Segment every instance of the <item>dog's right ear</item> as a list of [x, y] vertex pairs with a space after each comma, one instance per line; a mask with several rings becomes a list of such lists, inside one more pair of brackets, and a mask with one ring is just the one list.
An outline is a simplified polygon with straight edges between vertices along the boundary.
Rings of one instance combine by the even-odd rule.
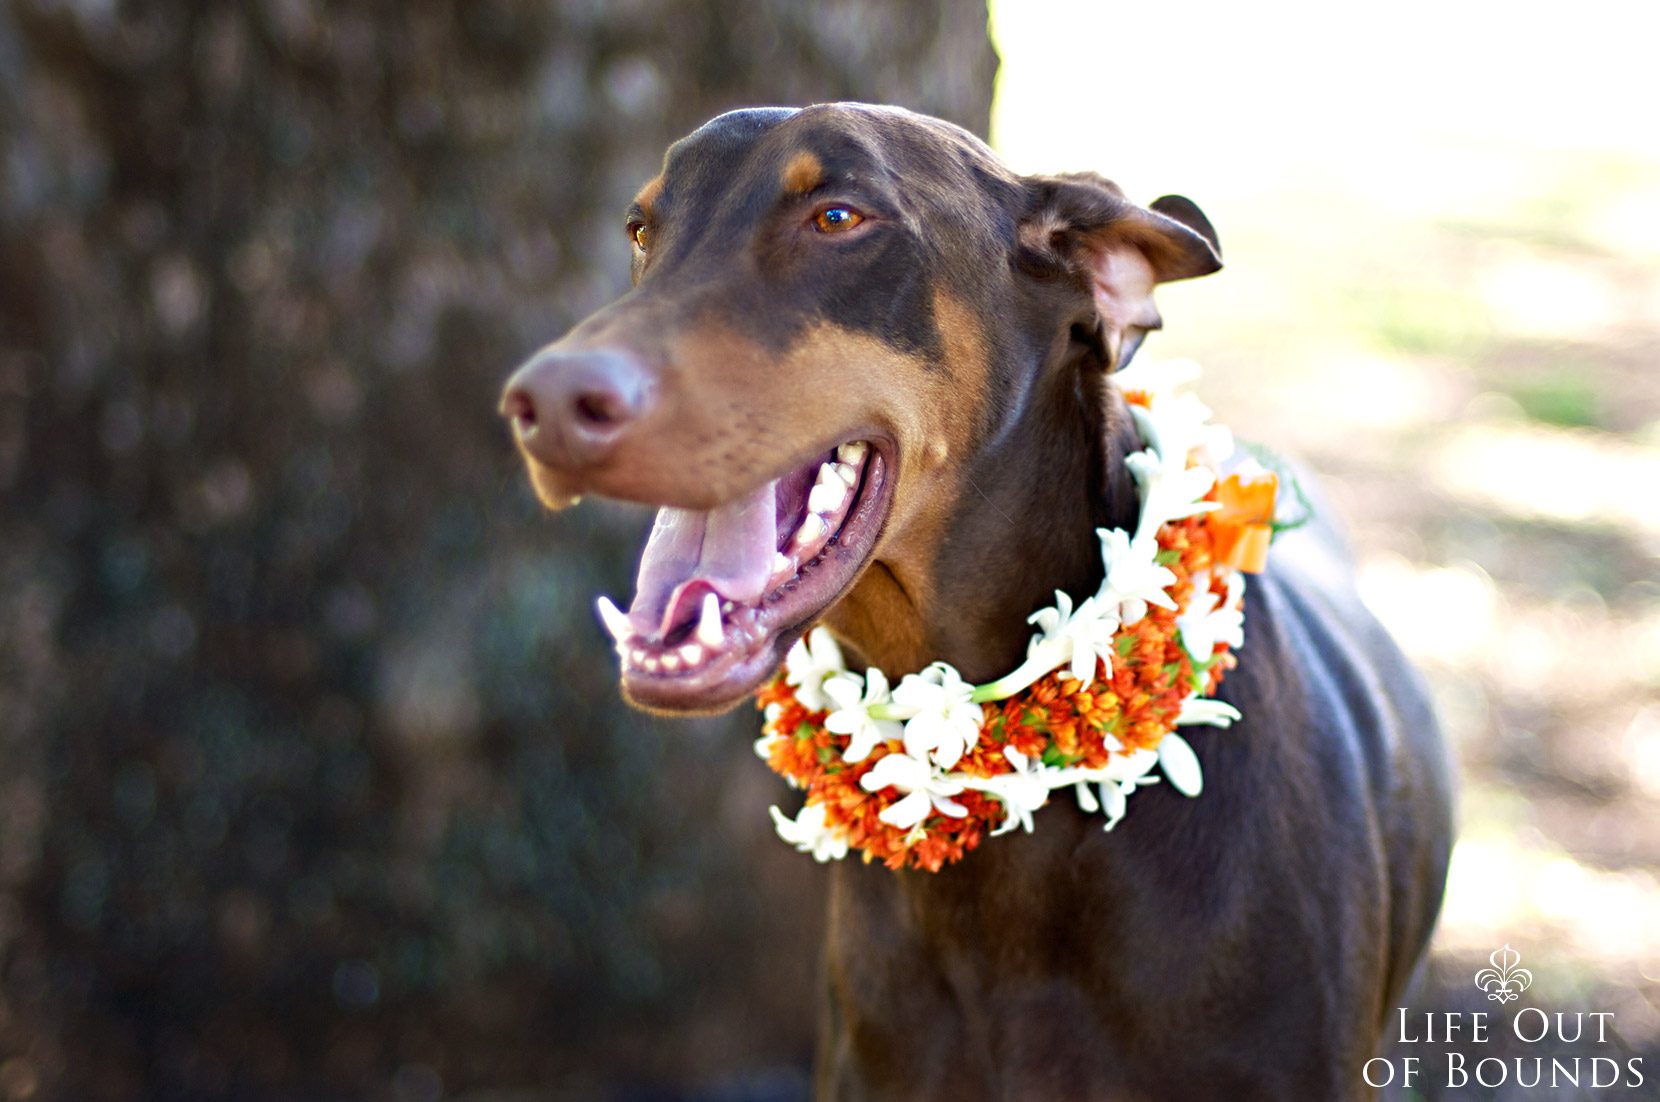
[[1151, 295], [1156, 284], [1211, 274], [1223, 266], [1215, 230], [1197, 206], [1182, 196], [1164, 196], [1145, 208], [1129, 201], [1115, 184], [1093, 173], [1026, 178], [1026, 207], [1019, 228], [1019, 266], [1039, 277], [1066, 274], [1087, 281], [1096, 307], [1102, 344], [1110, 371], [1127, 364], [1146, 333], [1163, 325]]

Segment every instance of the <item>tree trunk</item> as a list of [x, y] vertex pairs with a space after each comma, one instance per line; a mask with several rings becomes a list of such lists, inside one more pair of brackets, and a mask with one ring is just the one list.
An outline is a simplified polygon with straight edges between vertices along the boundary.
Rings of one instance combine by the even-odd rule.
[[755, 720], [655, 722], [618, 704], [612, 658], [589, 605], [595, 592], [627, 593], [644, 513], [600, 504], [547, 520], [537, 512], [493, 404], [511, 365], [625, 286], [624, 205], [672, 139], [729, 106], [842, 98], [896, 101], [985, 131], [995, 62], [976, 0], [927, 7], [898, 0], [678, 0], [190, 4], [0, 0], [0, 1099], [294, 1098], [434, 1099], [489, 1087], [566, 1094], [618, 1083], [678, 1092], [712, 1083], [767, 1098], [810, 1051], [822, 876], [772, 837], [765, 806], [789, 797], [750, 752]]

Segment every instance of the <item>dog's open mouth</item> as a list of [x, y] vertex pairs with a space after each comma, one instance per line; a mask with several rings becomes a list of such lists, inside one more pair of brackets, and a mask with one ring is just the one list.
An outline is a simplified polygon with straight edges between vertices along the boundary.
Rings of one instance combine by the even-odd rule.
[[861, 440], [845, 443], [745, 496], [708, 511], [662, 507], [640, 561], [635, 597], [626, 613], [602, 596], [597, 606], [621, 656], [623, 690], [639, 705], [673, 711], [711, 710], [734, 704], [770, 673], [802, 629], [845, 592], [868, 558], [879, 535], [891, 495], [891, 460], [885, 445]]

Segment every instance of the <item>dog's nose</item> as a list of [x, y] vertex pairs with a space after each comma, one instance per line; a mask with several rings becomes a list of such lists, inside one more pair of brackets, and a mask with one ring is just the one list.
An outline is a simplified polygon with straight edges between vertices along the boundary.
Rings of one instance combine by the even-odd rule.
[[500, 408], [521, 444], [537, 460], [556, 469], [594, 465], [604, 460], [648, 410], [653, 383], [646, 367], [632, 354], [616, 349], [562, 351], [552, 347], [541, 352], [517, 370], [506, 385]]

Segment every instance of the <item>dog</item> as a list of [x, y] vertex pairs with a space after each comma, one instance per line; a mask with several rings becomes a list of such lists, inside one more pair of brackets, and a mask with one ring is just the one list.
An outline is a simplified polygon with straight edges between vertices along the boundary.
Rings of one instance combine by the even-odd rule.
[[[627, 212], [633, 288], [533, 356], [511, 376], [501, 403], [539, 499], [554, 509], [592, 493], [661, 507], [629, 610], [606, 609], [621, 648], [621, 691], [643, 709], [674, 714], [728, 710], [769, 679], [810, 626], [825, 624], [852, 662], [902, 674], [943, 658], [976, 684], [1019, 665], [1030, 634], [1026, 619], [1056, 592], [1092, 593], [1104, 578], [1094, 531], [1134, 524], [1138, 490], [1124, 458], [1141, 446], [1123, 398], [1108, 380], [1162, 322], [1152, 298], [1156, 284], [1211, 274], [1222, 266], [1216, 232], [1193, 202], [1174, 196], [1141, 207], [1094, 174], [1020, 177], [966, 130], [900, 108], [830, 104], [730, 111], [675, 144]], [[1420, 679], [1357, 598], [1341, 537], [1319, 522], [1283, 537], [1244, 597], [1249, 636], [1218, 694], [1244, 716], [1230, 731], [1195, 740], [1208, 784], [1198, 800], [1154, 784], [1111, 834], [1067, 801], [1052, 800], [1031, 832], [999, 838], [937, 874], [842, 860], [833, 867], [815, 1089], [821, 1099], [1265, 1099], [1321, 1102], [1367, 1096], [1361, 1073], [1425, 952], [1439, 908], [1450, 847], [1450, 770]], [[803, 509], [817, 471], [839, 456], [856, 474], [828, 526]]]

